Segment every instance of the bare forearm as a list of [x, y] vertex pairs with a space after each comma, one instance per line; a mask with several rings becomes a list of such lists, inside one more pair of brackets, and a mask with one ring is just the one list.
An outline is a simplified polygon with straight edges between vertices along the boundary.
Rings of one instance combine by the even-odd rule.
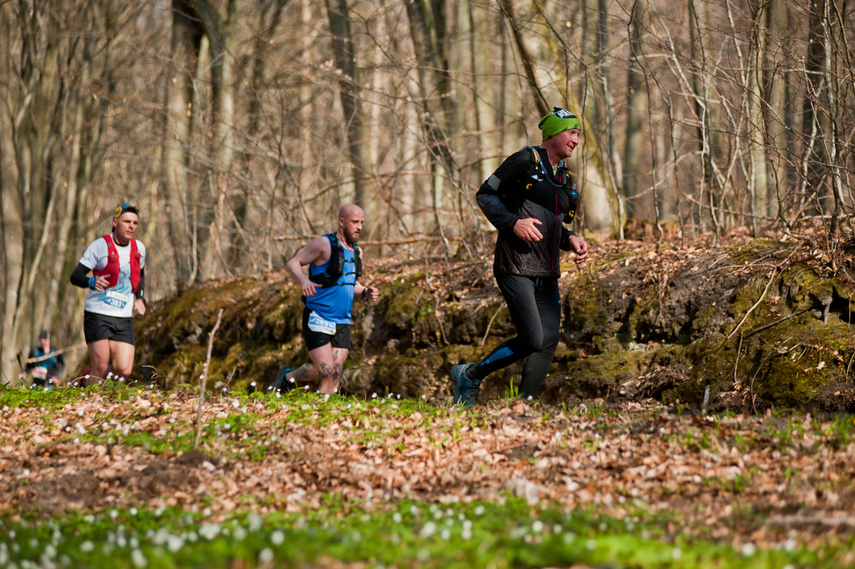
[[305, 280], [309, 280], [303, 272], [302, 268], [299, 262], [296, 258], [293, 258], [287, 262], [285, 267], [287, 272], [291, 277], [298, 284], [302, 286]]

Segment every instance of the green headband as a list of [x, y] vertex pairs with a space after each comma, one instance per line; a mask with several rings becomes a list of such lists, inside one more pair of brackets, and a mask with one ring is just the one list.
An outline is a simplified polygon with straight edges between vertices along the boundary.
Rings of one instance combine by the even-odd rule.
[[555, 106], [552, 111], [541, 119], [538, 125], [542, 132], [544, 141], [558, 134], [567, 130], [576, 129], [581, 130], [581, 124], [578, 118], [572, 113], [564, 109]]

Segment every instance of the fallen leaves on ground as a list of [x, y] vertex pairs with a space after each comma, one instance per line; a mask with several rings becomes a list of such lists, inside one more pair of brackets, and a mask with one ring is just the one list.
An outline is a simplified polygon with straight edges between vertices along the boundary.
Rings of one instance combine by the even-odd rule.
[[237, 509], [249, 509], [261, 515], [276, 510], [297, 512], [315, 508], [330, 493], [362, 508], [383, 508], [384, 502], [409, 499], [438, 503], [499, 499], [503, 492], [572, 509], [585, 507], [616, 517], [672, 516], [669, 534], [694, 535], [739, 547], [746, 542], [764, 548], [793, 542], [817, 547], [854, 532], [855, 437], [852, 416], [816, 417], [801, 413], [723, 416], [680, 415], [657, 404], [632, 402], [609, 408], [592, 404], [566, 409], [514, 401], [498, 401], [468, 410], [390, 398], [325, 400], [309, 393], [277, 399], [215, 395], [203, 405], [204, 434], [199, 449], [193, 449], [197, 400], [191, 393], [124, 390], [121, 398], [109, 389], [84, 391], [57, 410], [35, 405], [3, 408], [0, 424], [0, 507], [14, 518], [25, 515], [51, 516], [66, 510], [177, 506], [190, 509], [209, 508], [213, 519], [224, 519]]

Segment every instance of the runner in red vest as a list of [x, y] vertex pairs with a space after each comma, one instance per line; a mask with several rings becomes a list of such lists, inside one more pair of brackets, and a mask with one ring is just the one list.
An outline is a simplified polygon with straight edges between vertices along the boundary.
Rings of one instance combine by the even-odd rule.
[[[133, 237], [139, 225], [139, 214], [136, 207], [128, 205], [117, 206], [112, 222], [112, 233], [98, 238], [90, 244], [71, 276], [71, 283], [82, 288], [89, 288], [84, 310], [84, 333], [91, 363], [90, 384], [106, 377], [110, 368], [116, 377], [129, 378], [132, 372], [135, 350], [133, 324], [133, 313], [144, 314], [146, 309], [144, 301], [144, 271], [146, 252], [144, 245]], [[94, 276], [87, 276], [90, 270]]]

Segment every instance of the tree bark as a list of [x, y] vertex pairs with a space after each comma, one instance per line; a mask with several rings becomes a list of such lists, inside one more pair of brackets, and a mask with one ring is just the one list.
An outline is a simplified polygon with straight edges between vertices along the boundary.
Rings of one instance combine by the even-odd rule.
[[345, 146], [345, 154], [353, 169], [354, 202], [361, 205], [366, 212], [366, 220], [363, 230], [367, 236], [371, 234], [369, 220], [374, 212], [368, 199], [369, 160], [366, 129], [360, 94], [361, 82], [352, 35], [347, 0], [326, 0], [327, 12], [330, 25], [333, 53], [339, 74], [339, 94], [343, 111], [347, 142]]
[[[245, 172], [251, 172], [254, 164], [253, 152], [256, 146], [262, 146], [265, 138], [262, 134], [263, 125], [262, 116], [267, 112], [261, 101], [266, 85], [265, 73], [267, 68], [267, 62], [271, 52], [268, 46], [272, 44], [273, 38], [282, 20], [282, 13], [289, 0], [257, 0], [256, 8], [258, 15], [258, 27], [253, 39], [249, 66], [249, 94], [245, 109], [247, 117], [246, 133], [257, 143], [246, 146], [241, 158], [242, 163], [239, 169]], [[227, 253], [227, 264], [232, 267], [239, 266], [244, 256], [247, 232], [246, 227], [254, 192], [250, 184], [242, 184], [239, 195], [232, 205], [233, 216], [229, 240], [231, 246]], [[260, 271], [262, 259], [254, 255], [249, 258], [253, 272]], [[271, 195], [275, 195], [278, 188], [275, 186], [269, 190]]]
[[206, 150], [207, 158], [204, 180], [205, 188], [198, 188], [199, 195], [207, 191], [209, 199], [201, 200], [195, 205], [196, 215], [194, 247], [196, 269], [193, 274], [197, 283], [214, 276], [215, 259], [219, 259], [224, 272], [228, 271], [223, 258], [222, 243], [227, 194], [234, 153], [235, 103], [234, 49], [237, 20], [237, 0], [227, 0], [225, 18], [209, 0], [190, 0], [193, 11], [198, 17], [209, 45], [211, 72], [211, 111], [210, 121], [211, 135]]
[[642, 124], [645, 113], [645, 105], [644, 72], [642, 63], [644, 39], [650, 27], [650, 18], [648, 0], [636, 0], [631, 10], [629, 32], [630, 60], [627, 76], [627, 93], [626, 114], [627, 118], [624, 149], [623, 168], [623, 193], [626, 198], [626, 214], [628, 218], [635, 217], [639, 207], [634, 198], [638, 192], [637, 182], [640, 171], [644, 137]]
[[838, 112], [839, 97], [847, 88], [839, 89], [841, 78], [847, 76], [851, 79], [852, 68], [840, 69], [837, 63], [839, 56], [838, 50], [833, 48], [834, 44], [845, 44], [845, 38], [836, 35], [834, 30], [838, 28], [833, 6], [836, 0], [825, 0], [823, 8], [822, 26], [823, 30], [825, 60], [824, 65], [824, 77], [826, 85], [826, 93], [827, 115], [829, 119], [828, 137], [830, 186], [832, 199], [832, 209], [829, 230], [830, 236], [835, 243], [842, 224], [852, 229], [852, 225], [846, 213], [843, 185], [842, 163], [846, 160], [841, 156], [845, 145], [842, 135]]
[[764, 48], [766, 44], [765, 11], [761, 2], [752, 18], [753, 32], [748, 53], [746, 87], [748, 107], [748, 140], [751, 170], [750, 193], [752, 197], [752, 210], [751, 223], [754, 235], [758, 235], [758, 216], [763, 217], [768, 216], [768, 183], [767, 162], [765, 146], [766, 135], [765, 130], [763, 86]]
[[0, 335], [2, 342], [0, 349], [0, 383], [7, 384], [15, 380], [18, 366], [16, 359], [18, 341], [14, 323], [18, 302], [18, 293], [24, 266], [24, 233], [20, 197], [19, 174], [13, 135], [15, 131], [12, 112], [17, 107], [14, 103], [11, 42], [12, 26], [12, 2], [2, 2], [0, 6], [0, 101], [3, 105], [0, 109], [0, 206], [2, 213], [0, 220], [4, 250], [2, 257], [4, 262], [3, 287], [3, 325]]
[[167, 203], [165, 209], [171, 244], [173, 244], [176, 267], [176, 278], [180, 286], [188, 284], [194, 279], [197, 272], [195, 228], [192, 223], [193, 193], [188, 177], [189, 153], [193, 143], [191, 138], [193, 119], [198, 107], [194, 103], [195, 77], [203, 31], [189, 0], [173, 0], [172, 39], [172, 76], [168, 84], [167, 119], [163, 150], [164, 184], [167, 194]]
[[406, 5], [415, 54], [418, 62], [420, 102], [417, 106], [421, 117], [424, 142], [429, 154], [429, 164], [431, 175], [431, 197], [436, 229], [443, 239], [448, 253], [450, 246], [444, 235], [445, 231], [440, 215], [440, 208], [443, 204], [446, 182], [454, 180], [455, 169], [448, 140], [449, 121], [453, 114], [453, 101], [447, 55], [445, 51], [445, 21], [442, 0], [414, 0]]
[[770, 165], [770, 179], [767, 202], [770, 215], [777, 216], [786, 209], [786, 198], [791, 180], [791, 173], [788, 167], [788, 161], [790, 141], [787, 133], [792, 127], [790, 117], [786, 47], [790, 41], [788, 5], [784, 2], [771, 2], [767, 11], [768, 23], [768, 31], [766, 37], [766, 49], [770, 64], [770, 71], [767, 82], [768, 87], [766, 98], [768, 103], [765, 122], [766, 126], [767, 145], [770, 149], [769, 159]]
[[[716, 132], [717, 119], [715, 115], [716, 109], [711, 97], [713, 89], [711, 82], [712, 73], [707, 63], [707, 55], [710, 51], [708, 38], [710, 31], [708, 19], [708, 12], [705, 0], [689, 0], [689, 21], [691, 52], [692, 60], [699, 67], [694, 71], [692, 84], [695, 112], [698, 123], [698, 143], [700, 154], [701, 176], [697, 202], [708, 206], [709, 218], [713, 228], [714, 243], [717, 243], [722, 230], [718, 210], [721, 196], [715, 189], [715, 178], [713, 163], [718, 152], [718, 140]], [[702, 211], [698, 211], [697, 221], [702, 222], [704, 218]]]
[[823, 17], [827, 0], [815, 0], [806, 5], [809, 12], [809, 25], [807, 51], [805, 63], [807, 90], [803, 103], [802, 116], [802, 130], [809, 152], [805, 159], [807, 170], [806, 176], [807, 194], [802, 196], [802, 200], [812, 204], [807, 209], [808, 213], [817, 214], [823, 211], [822, 199], [828, 194], [827, 189], [828, 169], [826, 165], [828, 161], [826, 134], [829, 128], [827, 119], [822, 110], [823, 103], [827, 101], [825, 78], [824, 74], [826, 37], [823, 28]]
[[548, 113], [551, 109], [551, 107], [542, 93], [536, 77], [533, 59], [529, 54], [523, 39], [519, 24], [514, 12], [513, 4], [511, 0], [497, 0], [502, 11], [509, 24], [512, 35], [513, 42], [517, 49], [525, 74], [532, 98], [532, 101], [535, 105], [538, 111], [538, 115], [542, 116]]

